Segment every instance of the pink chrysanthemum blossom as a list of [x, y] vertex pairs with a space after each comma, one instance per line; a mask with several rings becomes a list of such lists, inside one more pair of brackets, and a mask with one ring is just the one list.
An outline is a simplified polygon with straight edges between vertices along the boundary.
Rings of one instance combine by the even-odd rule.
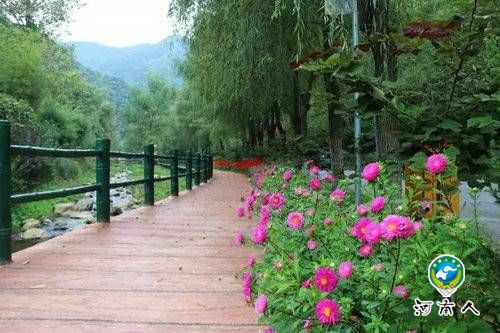
[[289, 188], [289, 184], [287, 183], [286, 183], [282, 185], [282, 189], [286, 190], [287, 189]]
[[362, 172], [362, 178], [369, 182], [372, 182], [376, 180], [379, 175], [381, 171], [381, 167], [378, 163], [374, 162], [375, 163], [370, 163], [365, 166]]
[[290, 170], [288, 170], [284, 172], [282, 176], [283, 178], [283, 180], [287, 181], [287, 182], [291, 180], [293, 175], [292, 171]]
[[311, 328], [312, 328], [312, 324], [313, 324], [312, 320], [308, 319], [304, 321], [304, 324], [303, 329], [308, 330]]
[[376, 263], [374, 264], [373, 264], [371, 268], [376, 271], [380, 271], [379, 272], [383, 270], [383, 264], [381, 263]]
[[386, 202], [386, 201], [385, 197], [381, 196], [377, 197], [376, 197], [371, 201], [370, 208], [372, 213], [377, 213], [383, 210], [385, 206]]
[[266, 295], [261, 295], [256, 299], [255, 304], [255, 311], [258, 313], [264, 313], [267, 307], [267, 304], [268, 300]]
[[374, 222], [372, 222], [366, 227], [365, 234], [365, 241], [369, 243], [370, 244], [378, 244], [381, 240], [382, 235], [382, 231], [379, 224]]
[[360, 216], [366, 216], [368, 213], [368, 211], [365, 205], [363, 204], [359, 204], [357, 208], [357, 211]]
[[288, 215], [287, 220], [288, 225], [290, 228], [298, 230], [299, 229], [303, 226], [304, 220], [304, 219], [303, 215], [299, 212], [293, 212]]
[[307, 228], [305, 232], [307, 237], [311, 237], [313, 233], [316, 229], [317, 228], [316, 225], [312, 224], [314, 225], [311, 225], [311, 226]]
[[252, 275], [250, 272], [246, 272], [244, 275], [243, 284], [243, 288], [242, 288], [244, 299], [248, 302], [252, 301], [251, 300], [252, 286], [251, 287], [252, 279]]
[[303, 288], [307, 289], [311, 287], [312, 283], [312, 281], [310, 278], [305, 280], [302, 283], [302, 288]]
[[315, 274], [315, 285], [318, 290], [322, 292], [331, 292], [336, 288], [338, 281], [338, 279], [335, 273], [332, 269], [325, 267], [321, 268], [318, 268]]
[[338, 203], [339, 203], [345, 200], [346, 194], [344, 190], [336, 188], [332, 193], [331, 191], [330, 197], [332, 200]]
[[294, 192], [296, 195], [301, 196], [303, 193], [303, 189], [299, 187], [295, 188]]
[[426, 162], [426, 167], [428, 171], [434, 174], [437, 174], [442, 173], [446, 170], [448, 163], [446, 156], [442, 154], [434, 154], [430, 156], [429, 156]]
[[271, 327], [269, 327], [265, 329], [264, 332], [265, 333], [276, 333], [276, 331]]
[[306, 189], [303, 189], [302, 194], [301, 196], [305, 198], [309, 197], [310, 195], [310, 191]]
[[337, 303], [333, 300], [329, 299], [321, 299], [316, 305], [316, 316], [318, 320], [321, 324], [328, 325], [337, 324], [340, 320], [340, 308]]
[[307, 248], [312, 251], [313, 249], [314, 251], [317, 247], [317, 245], [316, 241], [312, 240], [308, 240], [307, 244]]
[[314, 178], [309, 181], [309, 186], [312, 190], [316, 191], [320, 189], [321, 187], [321, 182], [318, 178]]
[[422, 222], [418, 221], [413, 223], [413, 227], [415, 232], [420, 231], [422, 228], [423, 230], [424, 224]]
[[276, 210], [280, 210], [285, 203], [285, 198], [283, 194], [278, 192], [279, 193], [273, 193], [269, 198], [269, 204], [272, 208]]
[[314, 160], [311, 159], [306, 161], [306, 166], [309, 166], [314, 164]]
[[311, 208], [306, 210], [306, 215], [309, 216], [313, 216], [315, 214], [315, 210]]
[[363, 257], [367, 257], [371, 255], [373, 252], [373, 247], [369, 244], [362, 244], [358, 249], [358, 251], [359, 255]]
[[317, 166], [312, 166], [310, 171], [311, 171], [312, 174], [315, 175], [319, 174], [320, 170], [321, 169]]
[[244, 216], [245, 212], [245, 211], [244, 207], [239, 207], [237, 210], [237, 215], [240, 219], [241, 218]]
[[332, 224], [333, 221], [332, 220], [330, 217], [328, 217], [324, 219], [324, 223], [325, 225], [329, 225]]
[[239, 231], [235, 234], [234, 240], [234, 244], [237, 246], [241, 246], [243, 244], [244, 240], [243, 232]]
[[329, 174], [325, 176], [324, 180], [329, 183], [334, 183], [335, 179], [333, 175]]
[[341, 262], [338, 268], [338, 272], [339, 276], [343, 279], [348, 279], [352, 274], [353, 270], [353, 266], [351, 262], [349, 262], [351, 261]]
[[254, 266], [256, 262], [254, 257], [253, 256], [249, 256], [251, 257], [248, 257], [247, 261], [247, 265], [248, 267], [252, 267]]
[[280, 261], [276, 261], [274, 264], [275, 268], [279, 270], [282, 269], [283, 266], [281, 262]]
[[383, 219], [381, 224], [382, 232], [383, 237], [389, 241], [390, 241], [394, 238], [407, 238], [411, 236], [415, 233], [414, 225], [408, 217], [396, 215], [390, 215]]
[[264, 242], [267, 236], [267, 230], [265, 226], [261, 224], [257, 224], [254, 228], [252, 234], [252, 240], [255, 244], [262, 245]]
[[405, 286], [401, 285], [396, 285], [393, 289], [393, 294], [404, 299], [408, 298], [409, 294], [410, 294], [408, 289]]
[[360, 240], [362, 241], [366, 241], [366, 230], [367, 226], [374, 222], [367, 218], [361, 218], [351, 229], [351, 234], [356, 237]]

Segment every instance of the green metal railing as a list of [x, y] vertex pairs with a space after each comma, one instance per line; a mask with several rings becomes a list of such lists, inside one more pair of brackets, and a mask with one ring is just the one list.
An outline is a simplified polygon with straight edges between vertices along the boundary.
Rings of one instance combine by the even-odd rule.
[[[206, 182], [213, 177], [213, 157], [205, 152], [193, 154], [189, 152], [184, 155], [175, 150], [168, 156], [155, 154], [154, 145], [150, 144], [144, 146], [144, 153], [115, 152], [110, 150], [110, 139], [97, 139], [95, 149], [60, 149], [11, 145], [11, 131], [9, 122], [0, 120], [0, 264], [11, 263], [11, 236], [12, 232], [11, 217], [11, 205], [56, 198], [96, 191], [96, 218], [98, 222], [110, 222], [110, 189], [143, 184], [144, 188], [144, 205], [154, 205], [155, 199], [155, 182], [170, 181], [171, 196], [179, 196], [179, 178], [185, 177], [186, 182], [186, 189], [191, 191], [193, 184], [197, 186]], [[12, 194], [11, 158], [15, 156], [30, 156], [68, 158], [96, 157], [96, 184], [44, 192], [20, 194]], [[143, 179], [114, 183], [110, 183], [111, 158], [130, 159], [143, 159], [144, 175]], [[170, 169], [170, 176], [154, 178], [155, 165]]]

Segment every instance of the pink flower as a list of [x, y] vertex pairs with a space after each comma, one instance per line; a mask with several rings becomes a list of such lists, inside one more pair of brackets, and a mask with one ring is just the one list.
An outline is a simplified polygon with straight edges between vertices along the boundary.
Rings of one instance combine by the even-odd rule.
[[337, 277], [335, 273], [332, 269], [328, 268], [318, 268], [318, 269], [315, 274], [315, 285], [318, 290], [322, 292], [331, 292], [336, 288], [338, 281]]
[[434, 174], [437, 174], [442, 173], [446, 170], [448, 163], [446, 156], [442, 154], [434, 154], [430, 156], [429, 156], [426, 162], [426, 167], [428, 171]]
[[306, 215], [309, 216], [313, 216], [315, 213], [314, 209], [307, 209], [306, 211]]
[[382, 230], [382, 236], [390, 242], [393, 238], [407, 238], [413, 235], [415, 231], [414, 226], [410, 219], [410, 218], [404, 216], [394, 215], [390, 215], [385, 218], [380, 225]]
[[256, 262], [254, 257], [252, 256], [250, 256], [247, 260], [247, 265], [248, 267], [252, 267], [255, 265], [255, 261]]
[[242, 232], [240, 231], [239, 231], [235, 234], [234, 243], [236, 246], [240, 246], [242, 245], [244, 241], [244, 237]]
[[302, 282], [302, 288], [303, 288], [307, 289], [311, 287], [312, 283], [312, 280], [309, 278]]
[[381, 263], [374, 263], [376, 264], [372, 265], [372, 269], [376, 271], [382, 271], [383, 269], [383, 264]]
[[309, 197], [310, 195], [310, 191], [306, 189], [303, 189], [302, 193], [302, 197]]
[[261, 295], [256, 299], [255, 304], [255, 311], [258, 313], [264, 313], [267, 307], [267, 301], [268, 303], [267, 296], [265, 295]]
[[372, 222], [372, 221], [367, 218], [361, 218], [351, 229], [351, 234], [358, 238], [358, 239], [362, 241], [366, 241], [366, 230], [367, 226], [374, 222]]
[[329, 225], [333, 223], [331, 222], [333, 222], [331, 218], [328, 217], [324, 219], [324, 223], [325, 225]]
[[299, 229], [303, 226], [304, 219], [303, 215], [299, 212], [293, 212], [289, 214], [287, 218], [288, 225], [290, 228], [298, 230]]
[[269, 327], [265, 329], [264, 332], [265, 333], [276, 333], [276, 331], [271, 327]]
[[346, 192], [340, 189], [335, 189], [332, 193], [331, 191], [330, 197], [332, 200], [338, 203], [343, 202], [346, 196]]
[[333, 175], [329, 174], [325, 176], [324, 180], [329, 183], [333, 183], [335, 179]]
[[275, 268], [279, 270], [283, 267], [282, 263], [280, 261], [276, 261], [274, 264]]
[[307, 330], [311, 328], [312, 328], [312, 320], [308, 319], [304, 321], [304, 324], [303, 329]]
[[286, 183], [282, 185], [282, 189], [286, 189], [285, 190], [289, 188], [289, 184], [287, 183]]
[[306, 161], [306, 166], [309, 166], [313, 164], [314, 162], [314, 160], [310, 160], [312, 159]]
[[371, 212], [373, 213], [377, 213], [383, 210], [385, 206], [386, 202], [385, 198], [382, 196], [378, 196], [380, 197], [375, 197], [372, 201], [370, 205]]
[[252, 233], [252, 240], [255, 244], [262, 245], [264, 242], [267, 236], [267, 230], [265, 226], [261, 224], [259, 224], [255, 226]]
[[284, 204], [285, 203], [285, 199], [284, 195], [278, 192], [279, 193], [273, 193], [269, 198], [269, 203], [272, 208], [276, 210], [280, 210]]
[[317, 228], [316, 225], [312, 224], [314, 225], [312, 225], [308, 228], [306, 230], [306, 235], [307, 237], [311, 237], [313, 233], [316, 229]]
[[252, 275], [250, 272], [246, 272], [244, 275], [243, 287], [242, 289], [244, 297], [247, 302], [250, 302], [251, 300], [251, 296], [252, 290], [251, 285], [252, 279]]
[[363, 257], [367, 257], [371, 255], [373, 252], [373, 248], [371, 245], [367, 244], [362, 244], [358, 249], [358, 251], [359, 255]]
[[415, 231], [420, 231], [424, 226], [424, 224], [422, 222], [418, 221], [413, 223], [413, 227]]
[[313, 250], [315, 250], [317, 246], [317, 245], [316, 241], [313, 240], [309, 240], [307, 243], [307, 248], [312, 251]]
[[318, 320], [321, 324], [329, 325], [338, 323], [340, 319], [340, 308], [337, 303], [333, 300], [329, 299], [321, 299], [316, 305], [316, 316]]
[[362, 172], [362, 176], [366, 181], [371, 182], [375, 181], [379, 175], [381, 171], [381, 167], [378, 163], [374, 162], [375, 163], [370, 163], [365, 166]]
[[366, 216], [368, 213], [368, 211], [365, 205], [363, 204], [359, 204], [357, 208], [357, 211], [360, 216]]
[[288, 181], [286, 182], [290, 181], [293, 175], [292, 171], [290, 170], [288, 170], [284, 172], [282, 176], [283, 178], [283, 180]]
[[382, 232], [379, 224], [374, 222], [371, 222], [366, 228], [365, 236], [365, 240], [370, 244], [378, 244], [380, 241], [382, 236]]
[[245, 212], [244, 207], [239, 207], [237, 210], [237, 215], [239, 218], [243, 217]]
[[349, 278], [352, 274], [353, 270], [353, 266], [351, 262], [347, 261], [341, 263], [338, 268], [338, 272], [339, 276], [343, 279], [345, 279]]
[[296, 193], [294, 194], [301, 196], [303, 192], [303, 189], [301, 188], [295, 188], [294, 192]]
[[318, 178], [314, 178], [310, 180], [309, 185], [312, 190], [319, 190], [321, 186], [321, 182]]
[[393, 294], [397, 296], [405, 299], [408, 298], [409, 294], [409, 290], [405, 287], [402, 285], [396, 285], [393, 289]]
[[315, 175], [319, 174], [320, 170], [321, 169], [317, 166], [315, 166], [311, 167], [311, 170], [310, 170], [313, 175]]

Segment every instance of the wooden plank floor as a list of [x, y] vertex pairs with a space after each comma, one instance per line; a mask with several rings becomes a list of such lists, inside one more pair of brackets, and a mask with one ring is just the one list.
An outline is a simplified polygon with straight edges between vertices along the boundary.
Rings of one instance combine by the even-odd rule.
[[235, 214], [241, 194], [249, 189], [246, 177], [234, 173], [216, 172], [211, 182], [178, 197], [165, 200], [152, 207], [143, 207], [114, 218], [110, 224], [95, 224], [50, 240], [15, 254], [11, 265], [0, 267], [0, 332], [180, 332], [184, 333], [205, 332], [258, 332], [263, 329], [257, 325], [257, 315], [244, 301], [241, 292], [241, 278], [248, 256], [256, 254], [250, 250], [232, 245], [235, 232], [243, 225], [236, 221]]

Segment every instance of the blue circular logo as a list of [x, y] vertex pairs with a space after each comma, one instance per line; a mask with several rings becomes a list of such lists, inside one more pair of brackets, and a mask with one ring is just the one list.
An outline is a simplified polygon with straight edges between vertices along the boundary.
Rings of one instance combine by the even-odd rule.
[[436, 276], [439, 280], [444, 282], [447, 283], [454, 280], [456, 277], [458, 273], [458, 268], [453, 263], [447, 262], [441, 262], [436, 268]]

